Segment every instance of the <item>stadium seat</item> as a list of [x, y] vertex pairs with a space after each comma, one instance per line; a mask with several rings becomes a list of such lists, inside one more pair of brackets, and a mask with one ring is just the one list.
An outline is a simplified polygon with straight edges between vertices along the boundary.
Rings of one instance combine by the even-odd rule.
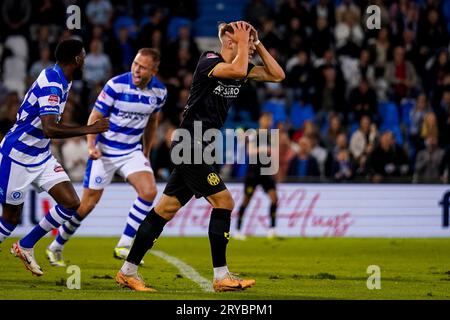
[[116, 19], [113, 26], [116, 37], [118, 37], [120, 29], [126, 27], [128, 30], [130, 38], [136, 38], [137, 34], [136, 29], [136, 21], [131, 17], [126, 15], [122, 15]]
[[397, 106], [394, 102], [381, 102], [383, 103], [379, 103], [378, 107], [379, 115], [380, 113], [381, 123], [382, 125], [391, 126], [397, 126], [400, 124]]
[[304, 122], [308, 120], [313, 120], [315, 115], [314, 112], [313, 108], [311, 104], [301, 104], [300, 102], [296, 102], [292, 104], [290, 112], [290, 119], [292, 124], [295, 129], [298, 129], [302, 127]]
[[262, 111], [264, 112], [268, 112], [272, 113], [273, 117], [273, 122], [275, 125], [279, 122], [285, 122], [287, 119], [286, 111], [285, 110], [285, 106], [282, 102], [275, 100], [270, 100], [266, 101], [262, 106]]
[[178, 37], [179, 29], [181, 27], [186, 26], [190, 26], [192, 22], [188, 19], [183, 17], [174, 17], [170, 19], [167, 29], [167, 34], [169, 39], [174, 40]]
[[226, 22], [238, 20], [242, 18], [240, 15], [236, 15], [236, 13], [242, 13], [245, 5], [246, 5], [246, 1], [238, 0], [217, 1], [199, 0], [197, 1], [198, 9], [198, 19], [194, 23], [194, 27], [196, 36], [205, 37], [217, 37], [217, 26], [218, 22], [222, 21]]

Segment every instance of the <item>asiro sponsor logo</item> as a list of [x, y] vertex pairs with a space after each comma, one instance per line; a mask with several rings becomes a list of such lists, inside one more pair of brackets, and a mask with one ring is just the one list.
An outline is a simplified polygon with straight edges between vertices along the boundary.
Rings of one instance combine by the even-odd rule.
[[236, 98], [239, 94], [241, 85], [227, 85], [223, 83], [220, 81], [218, 81], [219, 85], [215, 87], [213, 93], [223, 97], [226, 98]]

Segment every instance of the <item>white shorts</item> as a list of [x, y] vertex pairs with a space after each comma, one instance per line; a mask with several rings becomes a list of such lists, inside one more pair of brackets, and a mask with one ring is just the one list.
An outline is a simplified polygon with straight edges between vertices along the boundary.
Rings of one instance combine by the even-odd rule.
[[109, 184], [110, 184], [116, 172], [126, 180], [129, 175], [138, 172], [146, 171], [147, 172], [153, 173], [149, 159], [146, 158], [142, 151], [138, 150], [126, 155], [114, 157], [107, 156], [103, 156], [95, 160], [89, 159], [87, 165], [84, 180], [84, 188], [87, 188], [97, 190], [102, 190]]
[[47, 192], [58, 183], [70, 180], [63, 168], [53, 156], [47, 161], [41, 165], [37, 166], [29, 167], [21, 165], [13, 161], [7, 156], [5, 156], [0, 153], [0, 202], [15, 205], [19, 205], [23, 203], [25, 198], [25, 195], [30, 185], [34, 186], [38, 192], [46, 191]]

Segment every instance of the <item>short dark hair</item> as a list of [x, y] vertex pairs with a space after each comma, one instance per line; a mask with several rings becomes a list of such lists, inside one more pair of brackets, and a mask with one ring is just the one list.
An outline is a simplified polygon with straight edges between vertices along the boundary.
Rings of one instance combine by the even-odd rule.
[[142, 48], [138, 51], [138, 55], [139, 54], [147, 56], [151, 56], [155, 64], [159, 65], [160, 61], [160, 53], [157, 49], [151, 48]]
[[83, 49], [83, 45], [82, 41], [75, 39], [68, 39], [60, 42], [57, 46], [55, 52], [55, 57], [57, 61], [61, 63], [66, 64], [72, 63], [75, 59], [75, 57], [79, 55], [82, 51]]

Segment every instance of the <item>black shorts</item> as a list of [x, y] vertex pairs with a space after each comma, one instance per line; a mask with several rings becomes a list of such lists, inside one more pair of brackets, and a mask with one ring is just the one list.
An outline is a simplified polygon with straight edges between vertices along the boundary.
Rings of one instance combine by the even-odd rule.
[[165, 194], [169, 196], [175, 196], [182, 205], [184, 205], [194, 196], [197, 198], [210, 196], [226, 189], [226, 187], [218, 172], [214, 166], [206, 164], [179, 164], [181, 165], [176, 165], [170, 176], [167, 184], [163, 192]]
[[247, 196], [251, 196], [258, 185], [261, 185], [263, 189], [266, 193], [271, 190], [276, 188], [276, 184], [274, 179], [273, 176], [265, 175], [248, 175], [245, 177], [244, 186], [244, 191]]

